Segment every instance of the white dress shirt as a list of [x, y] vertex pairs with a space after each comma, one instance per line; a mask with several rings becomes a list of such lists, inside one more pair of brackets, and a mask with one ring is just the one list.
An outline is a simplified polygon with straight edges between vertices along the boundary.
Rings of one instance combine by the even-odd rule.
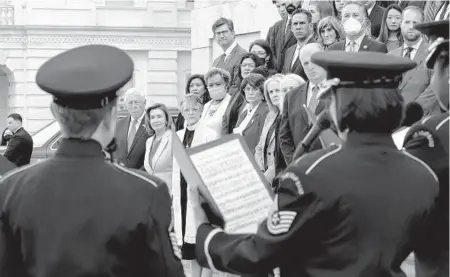
[[225, 56], [224, 61], [226, 61], [229, 57], [231, 53], [237, 45], [237, 41], [236, 40], [225, 50], [224, 54], [225, 52]]
[[417, 42], [413, 45], [409, 46], [405, 44], [403, 46], [403, 57], [405, 56], [408, 47], [412, 47], [413, 49], [410, 54], [411, 60], [413, 60], [422, 42], [422, 38], [420, 38], [418, 42]]
[[367, 9], [367, 10], [369, 17], [376, 3], [375, 1], [374, 1], [371, 7]]
[[[142, 121], [145, 115], [145, 112], [143, 112], [141, 116], [137, 119], [137, 124], [134, 125], [136, 133], [138, 129], [141, 124]], [[133, 123], [132, 125], [134, 119], [131, 116], [131, 118], [128, 131], [127, 136], [128, 136], [133, 125]]]
[[[354, 48], [354, 52], [358, 52], [359, 50], [365, 35], [364, 32], [362, 35], [355, 40], [354, 41], [355, 43]], [[346, 39], [345, 44], [345, 51], [347, 52], [351, 52], [351, 47], [350, 43], [352, 41], [347, 38]]]

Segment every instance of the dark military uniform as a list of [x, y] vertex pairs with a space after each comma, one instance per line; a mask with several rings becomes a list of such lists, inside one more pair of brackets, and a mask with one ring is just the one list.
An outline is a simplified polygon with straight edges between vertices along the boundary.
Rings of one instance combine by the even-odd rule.
[[[423, 277], [434, 276], [432, 277], [449, 276], [449, 113], [447, 112], [441, 114], [428, 117], [412, 126], [405, 137], [404, 147], [407, 151], [425, 162], [432, 168], [439, 178], [439, 195], [436, 201], [436, 208], [434, 212], [427, 231], [428, 235], [423, 240], [423, 246], [416, 254], [416, 277]], [[448, 51], [449, 21], [445, 21], [435, 22], [416, 25], [416, 28], [430, 37], [430, 39], [436, 41], [438, 37], [442, 38], [430, 48], [430, 53], [427, 59], [427, 66], [432, 69], [436, 60], [440, 52], [445, 49]]]
[[[400, 268], [401, 264], [416, 247], [416, 243], [423, 235], [425, 223], [437, 194], [437, 176], [423, 161], [397, 149], [390, 134], [350, 132], [344, 145], [310, 153], [300, 158], [278, 177], [280, 183], [273, 207], [267, 219], [260, 225], [256, 234], [230, 235], [208, 224], [200, 225], [197, 235], [197, 255], [201, 265], [237, 274], [264, 273], [278, 267], [282, 277], [298, 276], [337, 277], [356, 277], [405, 276]], [[379, 53], [342, 53], [324, 52], [313, 54], [312, 61], [320, 65], [335, 62], [336, 68], [340, 62], [350, 65], [356, 70], [365, 71], [361, 74], [370, 77], [369, 61], [387, 71], [397, 69], [399, 74], [415, 65], [401, 58], [386, 61], [391, 58]], [[323, 62], [319, 64], [319, 56]]]
[[[160, 276], [184, 276], [181, 263], [174, 253], [171, 241], [171, 200], [167, 187], [161, 180], [138, 171], [127, 169], [105, 160], [100, 143], [93, 140], [63, 139], [55, 156], [39, 163], [23, 167], [4, 176], [0, 181], [0, 277], [30, 276], [41, 277], [98, 276], [137, 277]], [[133, 71], [133, 62], [123, 51], [110, 46], [90, 45], [70, 50], [50, 60], [41, 67], [37, 75], [37, 84], [55, 96], [54, 102], [61, 106], [79, 110], [99, 108], [116, 98], [115, 91], [130, 79]]]

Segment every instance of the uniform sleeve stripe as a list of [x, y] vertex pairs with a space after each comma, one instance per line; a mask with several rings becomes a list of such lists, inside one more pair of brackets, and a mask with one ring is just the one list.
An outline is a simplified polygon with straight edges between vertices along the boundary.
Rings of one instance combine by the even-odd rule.
[[337, 148], [325, 154], [318, 159], [307, 169], [305, 174], [307, 175], [321, 162], [327, 158], [335, 154], [341, 150], [342, 149], [342, 145], [339, 145]]
[[423, 165], [431, 174], [437, 183], [438, 181], [439, 183], [437, 175], [435, 173], [425, 162], [409, 153], [406, 151], [402, 151], [402, 153], [403, 153], [407, 156], [419, 163]]
[[222, 230], [218, 228], [213, 230], [207, 235], [207, 236], [205, 240], [204, 247], [204, 251], [208, 264], [211, 270], [218, 271], [215, 267], [211, 256], [209, 252], [209, 245], [211, 241], [214, 236], [222, 231]]
[[134, 176], [151, 184], [155, 187], [159, 187], [158, 186], [154, 181], [139, 174], [130, 170], [115, 163], [113, 163], [114, 166], [120, 170], [124, 172]]
[[438, 131], [445, 123], [449, 121], [450, 117], [447, 117], [439, 123], [436, 127], [436, 131]]

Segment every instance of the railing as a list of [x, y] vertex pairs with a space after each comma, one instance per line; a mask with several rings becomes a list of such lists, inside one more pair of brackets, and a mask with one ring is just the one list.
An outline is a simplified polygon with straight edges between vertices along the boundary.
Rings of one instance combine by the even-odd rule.
[[14, 23], [14, 7], [12, 6], [3, 6], [1, 7], [0, 8], [0, 25], [13, 25]]

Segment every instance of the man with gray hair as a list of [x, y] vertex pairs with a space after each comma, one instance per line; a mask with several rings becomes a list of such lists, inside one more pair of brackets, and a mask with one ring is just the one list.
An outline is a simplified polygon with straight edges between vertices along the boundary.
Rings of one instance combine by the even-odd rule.
[[125, 94], [125, 101], [126, 107], [129, 113], [129, 116], [119, 119], [116, 131], [116, 140], [117, 144], [116, 157], [118, 162], [126, 167], [130, 168], [139, 169], [143, 167], [145, 154], [145, 144], [149, 134], [146, 130], [144, 125], [145, 121], [145, 113], [146, 99], [144, 94], [139, 90], [135, 88], [130, 88]]
[[117, 122], [117, 95], [120, 88], [130, 80], [134, 67], [132, 59], [120, 49], [105, 45], [87, 45], [64, 52], [49, 60], [40, 67], [36, 76], [36, 82], [39, 87], [53, 96], [51, 111], [61, 128], [63, 139], [54, 157], [10, 172], [0, 178], [0, 276], [44, 276], [48, 277], [69, 276], [161, 276], [165, 277], [184, 276], [178, 248], [172, 243], [174, 238], [171, 211], [171, 198], [163, 181], [139, 171], [126, 168], [106, 160], [102, 151], [113, 141]]

